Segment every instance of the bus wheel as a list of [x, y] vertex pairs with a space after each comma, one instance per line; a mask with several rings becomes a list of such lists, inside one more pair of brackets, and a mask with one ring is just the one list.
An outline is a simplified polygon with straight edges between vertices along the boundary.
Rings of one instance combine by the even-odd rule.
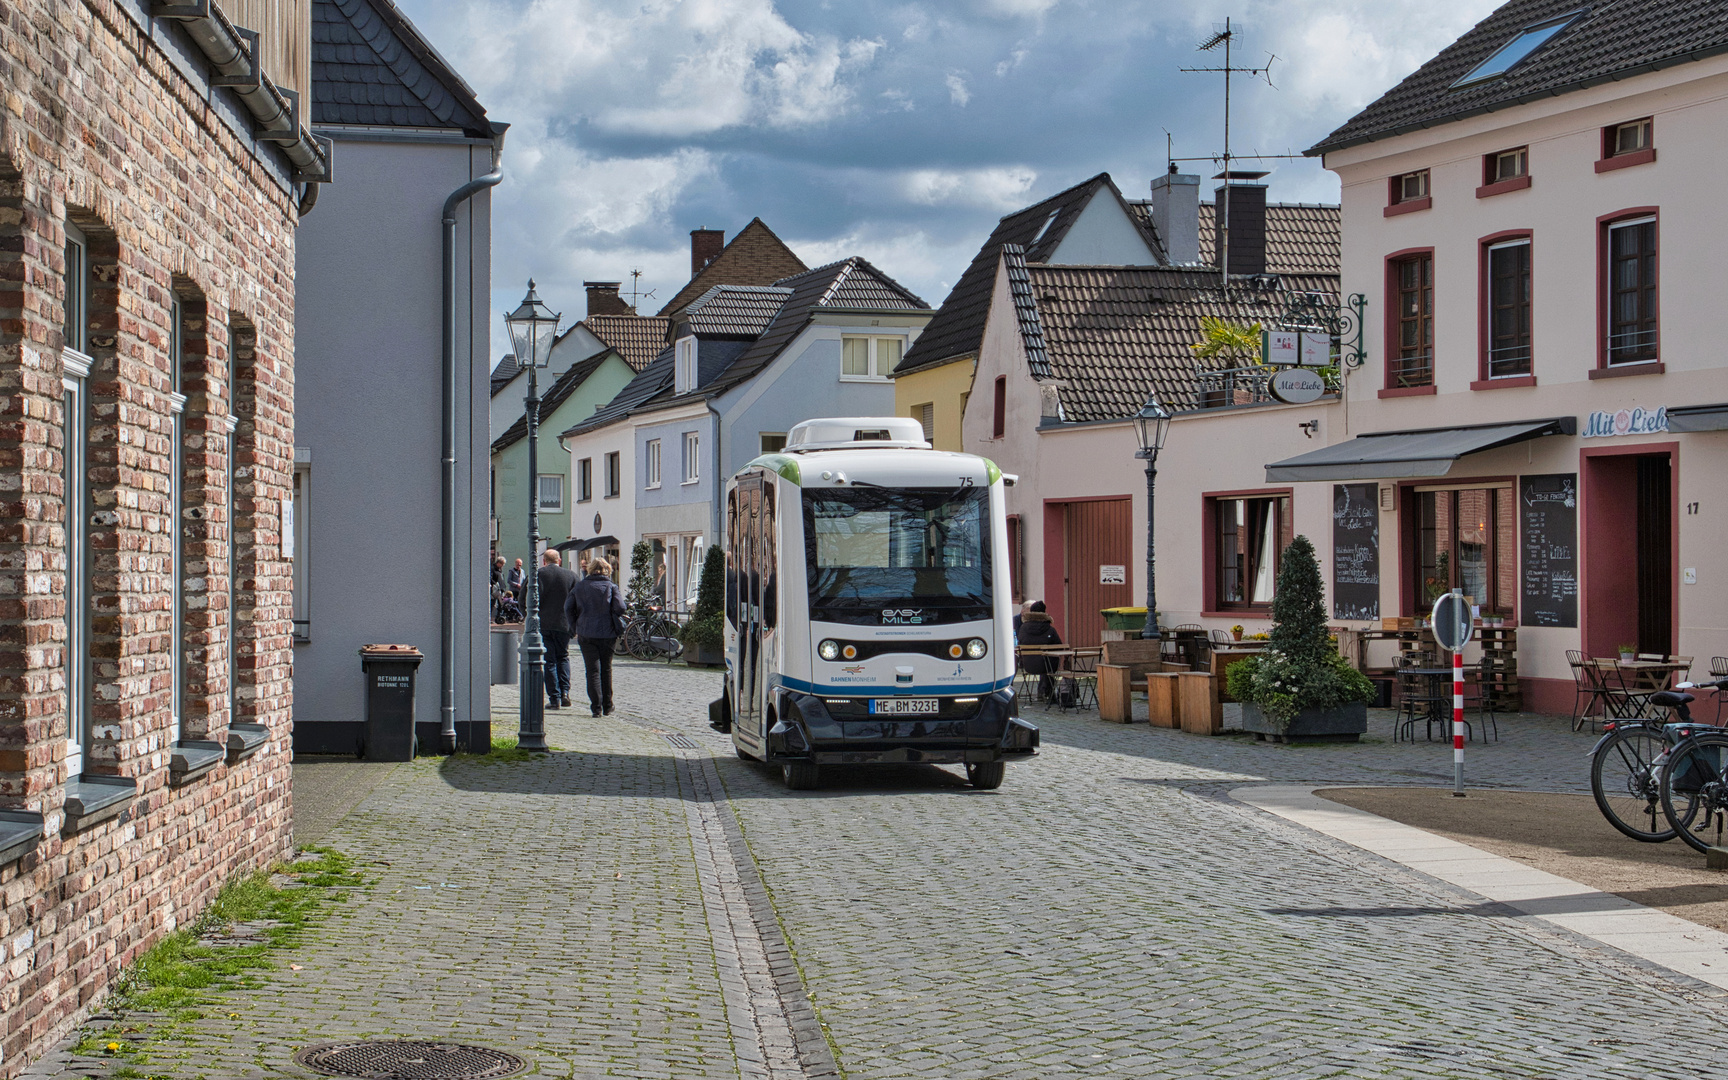
[[968, 779], [972, 787], [982, 790], [990, 790], [1000, 788], [1005, 776], [1006, 762], [1000, 761], [970, 763], [966, 764]]
[[782, 764], [783, 779], [788, 788], [794, 790], [812, 790], [817, 788], [819, 783], [818, 765], [809, 761], [787, 761]]
[[746, 752], [741, 745], [735, 743], [734, 747], [736, 755], [739, 759], [749, 761], [757, 760], [753, 756]]

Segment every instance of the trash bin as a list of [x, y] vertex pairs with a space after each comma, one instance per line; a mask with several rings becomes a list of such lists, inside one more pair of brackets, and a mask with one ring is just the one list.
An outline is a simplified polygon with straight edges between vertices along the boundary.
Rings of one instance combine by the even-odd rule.
[[1127, 606], [1101, 609], [1100, 612], [1104, 619], [1104, 629], [1126, 631], [1143, 629], [1146, 619], [1146, 609], [1143, 605], [1138, 607]]
[[519, 655], [521, 628], [519, 624], [501, 624], [490, 627], [490, 685], [515, 685], [519, 680]]
[[366, 645], [360, 649], [363, 675], [366, 681], [366, 700], [361, 752], [362, 760], [382, 762], [412, 760], [416, 753], [415, 712], [415, 692], [416, 670], [425, 657], [417, 648], [407, 645]]

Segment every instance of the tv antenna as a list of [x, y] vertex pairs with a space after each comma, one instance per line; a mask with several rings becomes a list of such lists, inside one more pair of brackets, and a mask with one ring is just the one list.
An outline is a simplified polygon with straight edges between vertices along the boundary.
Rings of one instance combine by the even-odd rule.
[[630, 296], [631, 307], [640, 315], [639, 304], [641, 300], [651, 299], [655, 297], [656, 290], [648, 290], [644, 291], [640, 289], [640, 279], [643, 272], [638, 268], [630, 270], [631, 282]]
[[[1216, 209], [1220, 222], [1220, 239], [1218, 255], [1221, 282], [1227, 285], [1229, 280], [1230, 202], [1229, 189], [1233, 179], [1249, 179], [1248, 174], [1237, 175], [1232, 168], [1232, 161], [1248, 159], [1257, 160], [1298, 157], [1292, 154], [1274, 155], [1246, 155], [1240, 159], [1230, 153], [1231, 76], [1237, 73], [1265, 79], [1267, 85], [1276, 89], [1270, 74], [1272, 66], [1279, 58], [1269, 52], [1266, 65], [1258, 67], [1238, 67], [1233, 64], [1232, 49], [1237, 32], [1228, 16], [1223, 27], [1197, 46], [1197, 51], [1210, 52], [1223, 45], [1223, 67], [1185, 67], [1178, 70], [1187, 73], [1220, 73], [1224, 75], [1223, 157], [1181, 158], [1170, 157], [1167, 135], [1167, 158], [1173, 164], [1178, 161], [1213, 161], [1221, 164], [1220, 177], [1224, 185], [1222, 205]], [[1252, 178], [1256, 179], [1266, 174], [1257, 172]]]

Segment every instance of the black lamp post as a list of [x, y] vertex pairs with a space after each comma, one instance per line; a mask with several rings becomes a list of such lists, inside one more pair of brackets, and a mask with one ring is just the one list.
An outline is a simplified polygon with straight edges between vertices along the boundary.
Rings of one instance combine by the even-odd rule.
[[1156, 618], [1154, 510], [1156, 459], [1164, 444], [1172, 416], [1159, 402], [1154, 391], [1145, 405], [1133, 418], [1139, 448], [1135, 456], [1146, 461], [1147, 495], [1146, 576], [1146, 621], [1141, 633], [1143, 639], [1156, 639], [1160, 638]]
[[544, 643], [539, 610], [538, 567], [534, 565], [539, 543], [538, 514], [537, 434], [539, 405], [537, 371], [548, 366], [561, 315], [552, 311], [538, 298], [532, 278], [520, 307], [504, 317], [519, 361], [528, 371], [529, 378], [525, 406], [529, 511], [528, 524], [528, 574], [526, 580], [525, 630], [519, 653], [523, 669], [520, 685], [518, 748], [529, 751], [548, 751], [544, 733]]

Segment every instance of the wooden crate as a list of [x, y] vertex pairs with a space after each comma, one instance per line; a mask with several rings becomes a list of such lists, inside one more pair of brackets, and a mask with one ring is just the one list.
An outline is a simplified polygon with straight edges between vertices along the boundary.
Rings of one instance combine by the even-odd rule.
[[1482, 690], [1486, 702], [1494, 711], [1513, 712], [1521, 710], [1521, 694], [1518, 680], [1516, 627], [1503, 626], [1499, 627], [1480, 627], [1477, 632], [1482, 645], [1484, 662], [1478, 672], [1484, 683]]
[[1149, 721], [1153, 726], [1167, 728], [1180, 728], [1180, 703], [1178, 683], [1180, 675], [1176, 673], [1153, 673], [1146, 676]]
[[1208, 672], [1187, 672], [1179, 674], [1180, 720], [1182, 730], [1189, 733], [1210, 735], [1222, 733], [1222, 708], [1217, 689], [1217, 680]]
[[1133, 719], [1133, 669], [1124, 665], [1100, 664], [1097, 669], [1097, 692], [1100, 719], [1118, 723], [1131, 723]]

